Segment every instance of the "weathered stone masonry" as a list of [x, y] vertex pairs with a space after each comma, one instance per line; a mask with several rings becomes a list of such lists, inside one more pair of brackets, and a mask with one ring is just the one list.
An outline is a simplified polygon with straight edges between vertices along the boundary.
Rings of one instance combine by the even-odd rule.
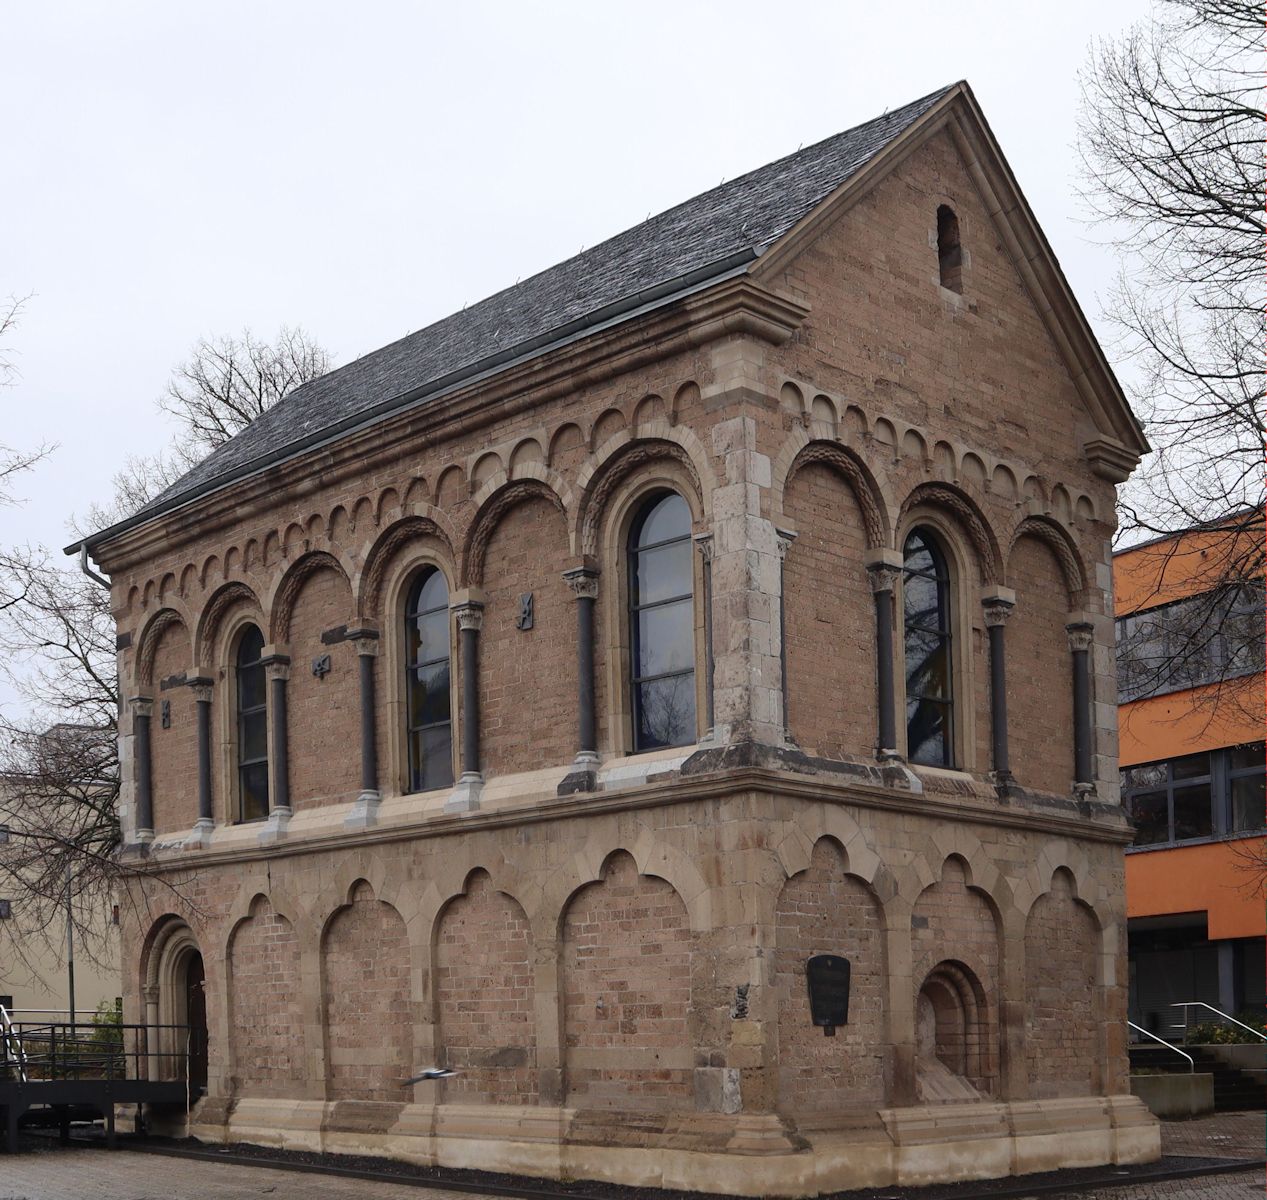
[[[191, 1127], [200, 1136], [408, 1155], [425, 1161], [750, 1193], [782, 1194], [1153, 1157], [1158, 1135], [1125, 1084], [1122, 847], [1130, 837], [1117, 802], [1109, 551], [1115, 490], [1144, 444], [965, 86], [841, 136], [871, 140], [756, 252], [730, 256], [606, 327], [596, 325], [368, 423], [90, 540], [111, 580], [132, 722], [125, 722], [125, 1000], [131, 1020], [182, 1020], [181, 971], [199, 953], [207, 976], [209, 1072]], [[851, 962], [849, 1021], [828, 1037], [810, 1022], [804, 963], [823, 952]], [[670, 493], [684, 502], [689, 530], [661, 544], [640, 523]], [[819, 146], [772, 167], [787, 197], [828, 160]], [[961, 244], [951, 288], [939, 272], [939, 207], [954, 209]], [[436, 1062], [460, 1072], [451, 1081], [403, 1086], [414, 1068]], [[406, 624], [409, 599], [434, 572], [436, 604]], [[913, 532], [938, 552], [924, 577], [911, 574]], [[725, 224], [699, 197], [674, 221]], [[258, 660], [239, 661], [250, 628], [263, 642]], [[264, 787], [267, 818], [239, 819]], [[422, 758], [432, 784], [412, 788]]]

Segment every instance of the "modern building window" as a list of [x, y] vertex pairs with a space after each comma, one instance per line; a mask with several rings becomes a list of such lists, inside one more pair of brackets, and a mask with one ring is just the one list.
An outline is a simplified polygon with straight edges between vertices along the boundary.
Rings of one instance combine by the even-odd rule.
[[696, 740], [693, 579], [691, 517], [686, 501], [674, 492], [662, 492], [647, 501], [633, 523], [628, 544], [629, 603], [632, 655], [631, 683], [635, 751], [689, 744]]
[[1267, 802], [1267, 775], [1264, 768], [1264, 743], [1256, 742], [1126, 768], [1121, 771], [1123, 802], [1136, 826], [1135, 846], [1144, 846], [1195, 841], [1261, 830], [1266, 826], [1264, 807]]
[[408, 791], [415, 792], [444, 787], [453, 783], [449, 596], [446, 580], [437, 568], [429, 568], [417, 577], [409, 593], [405, 614], [405, 671], [408, 772]]
[[906, 690], [907, 752], [909, 760], [928, 765], [953, 766], [953, 711], [950, 582], [945, 558], [930, 532], [916, 528], [904, 543], [903, 622]]
[[1118, 618], [1116, 627], [1119, 698], [1122, 703], [1262, 672], [1267, 662], [1263, 632], [1264, 589], [1262, 583], [1246, 583], [1217, 592], [1207, 593]]
[[0, 920], [7, 920], [11, 918], [12, 914], [12, 908], [11, 901], [7, 899], [0, 899]]
[[956, 214], [949, 206], [941, 205], [937, 211], [937, 236], [940, 280], [941, 286], [956, 293], [962, 293], [962, 253], [958, 220]]
[[236, 660], [237, 754], [238, 759], [239, 819], [244, 822], [268, 816], [269, 803], [267, 708], [267, 685], [265, 668], [261, 660], [264, 643], [263, 635], [255, 625], [245, 629], [239, 639]]

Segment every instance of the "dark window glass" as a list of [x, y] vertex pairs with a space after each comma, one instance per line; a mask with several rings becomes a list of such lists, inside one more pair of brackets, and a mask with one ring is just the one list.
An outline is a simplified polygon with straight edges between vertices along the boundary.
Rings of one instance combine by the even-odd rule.
[[407, 741], [408, 755], [409, 791], [422, 791], [448, 786], [453, 782], [450, 671], [450, 631], [447, 582], [439, 570], [430, 567], [415, 581], [407, 600], [405, 617]]
[[1175, 780], [1189, 780], [1208, 777], [1210, 773], [1210, 757], [1208, 753], [1201, 753], [1171, 760], [1172, 775]]
[[690, 512], [683, 498], [674, 493], [662, 493], [647, 502], [631, 529], [628, 549], [629, 605], [632, 645], [632, 697], [634, 713], [634, 750], [691, 744], [696, 740], [693, 577]]
[[948, 766], [953, 762], [953, 716], [949, 579], [945, 560], [931, 535], [919, 528], [909, 535], [904, 546], [903, 617], [907, 712], [907, 752], [912, 762]]
[[1189, 787], [1175, 788], [1173, 796], [1174, 839], [1179, 841], [1197, 838], [1209, 838], [1213, 832], [1210, 784], [1204, 783]]
[[1231, 770], [1236, 771], [1254, 769], [1263, 771], [1265, 763], [1264, 754], [1264, 743], [1260, 742], [1241, 745], [1231, 748], [1230, 754]]
[[1256, 831], [1265, 827], [1265, 806], [1267, 802], [1267, 777], [1260, 771], [1256, 776], [1234, 777], [1231, 781], [1231, 832]]
[[1169, 832], [1168, 799], [1166, 791], [1138, 793], [1130, 799], [1130, 815], [1137, 828], [1135, 844], [1140, 845], [1170, 841]]
[[236, 658], [238, 778], [239, 786], [239, 818], [242, 822], [266, 817], [269, 810], [267, 725], [267, 683], [264, 667], [260, 660], [264, 644], [263, 636], [256, 626], [249, 626], [240, 637]]
[[6, 920], [11, 918], [11, 902], [7, 899], [0, 899], [0, 920]]

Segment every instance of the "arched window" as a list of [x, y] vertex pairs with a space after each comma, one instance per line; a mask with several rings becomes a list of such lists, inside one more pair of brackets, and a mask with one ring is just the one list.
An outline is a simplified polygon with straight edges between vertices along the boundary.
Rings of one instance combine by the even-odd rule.
[[449, 598], [446, 580], [437, 568], [429, 568], [419, 575], [410, 590], [405, 613], [406, 735], [408, 750], [408, 790], [413, 793], [452, 785]]
[[911, 761], [932, 765], [953, 765], [953, 713], [950, 586], [945, 558], [928, 530], [916, 529], [906, 539], [904, 549], [903, 606], [907, 729], [907, 755]]
[[628, 544], [629, 608], [632, 654], [631, 679], [635, 751], [694, 743], [696, 737], [694, 658], [694, 623], [691, 515], [685, 500], [674, 492], [663, 492], [646, 501], [632, 527]]
[[267, 726], [267, 684], [264, 666], [260, 660], [264, 644], [263, 635], [255, 625], [249, 625], [239, 637], [236, 660], [238, 787], [239, 820], [248, 821], [266, 817], [269, 809], [268, 735]]
[[941, 286], [956, 293], [962, 293], [962, 253], [958, 220], [956, 214], [949, 206], [941, 205], [937, 211], [937, 233], [940, 280]]

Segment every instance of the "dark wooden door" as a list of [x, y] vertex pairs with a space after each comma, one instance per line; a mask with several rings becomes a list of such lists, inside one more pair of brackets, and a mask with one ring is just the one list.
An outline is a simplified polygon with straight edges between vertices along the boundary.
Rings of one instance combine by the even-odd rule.
[[208, 1047], [204, 965], [201, 954], [195, 952], [190, 958], [186, 973], [187, 985], [187, 1008], [190, 1040], [189, 1053], [189, 1081], [192, 1088], [205, 1090], [208, 1076]]

